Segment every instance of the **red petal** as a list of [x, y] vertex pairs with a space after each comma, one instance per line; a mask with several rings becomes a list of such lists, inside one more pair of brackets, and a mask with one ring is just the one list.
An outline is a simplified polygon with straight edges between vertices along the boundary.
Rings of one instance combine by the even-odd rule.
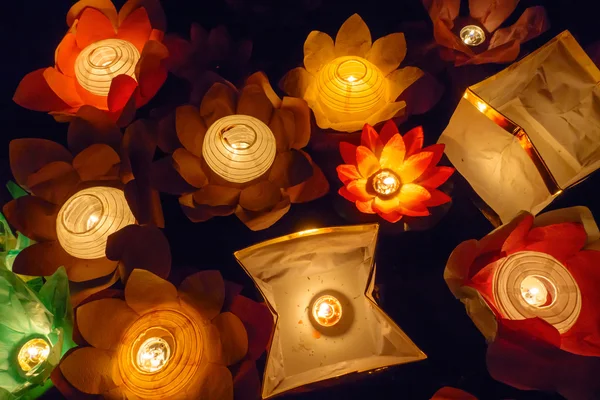
[[252, 360], [247, 360], [242, 362], [237, 369], [233, 367], [234, 371], [232, 372], [235, 397], [235, 400], [255, 400], [260, 398], [261, 381], [259, 375], [255, 362]]
[[375, 211], [372, 206], [373, 204], [373, 200], [370, 200], [362, 202], [362, 201], [357, 200], [356, 199], [355, 204], [358, 210], [363, 213], [371, 214], [375, 214]]
[[50, 87], [46, 81], [44, 74], [46, 67], [29, 73], [22, 79], [17, 88], [13, 97], [13, 101], [23, 107], [31, 110], [44, 112], [64, 110], [70, 108]]
[[379, 138], [384, 145], [396, 134], [400, 134], [396, 125], [392, 120], [388, 120], [384, 125], [381, 130], [379, 136]]
[[477, 398], [470, 394], [462, 390], [451, 387], [443, 387], [436, 392], [430, 400], [477, 400]]
[[357, 146], [346, 142], [340, 142], [340, 153], [345, 163], [348, 164], [356, 165], [357, 164], [356, 157], [356, 152]]
[[87, 7], [80, 16], [76, 28], [76, 38], [79, 49], [83, 49], [90, 44], [101, 40], [111, 38], [115, 36], [115, 31], [112, 22], [101, 12], [93, 8]]
[[404, 135], [403, 134], [403, 139], [405, 144], [406, 150], [406, 157], [409, 157], [414, 154], [422, 148], [424, 140], [424, 135], [423, 130], [421, 125], [412, 129]]
[[238, 294], [234, 299], [229, 310], [238, 317], [244, 325], [248, 334], [248, 356], [253, 360], [258, 359], [265, 350], [270, 338], [273, 325], [273, 316], [265, 304], [256, 302]]
[[403, 214], [399, 212], [384, 213], [380, 211], [377, 211], [377, 214], [382, 218], [391, 223], [395, 223], [399, 221], [403, 216]]
[[429, 146], [422, 149], [422, 152], [432, 152], [433, 156], [430, 165], [432, 166], [436, 166], [440, 161], [442, 157], [444, 152], [445, 146], [444, 144], [436, 144]]
[[355, 196], [348, 191], [345, 186], [343, 186], [338, 190], [338, 194], [339, 194], [346, 199], [352, 202], [355, 202], [356, 200], [356, 196]]
[[431, 163], [431, 161], [433, 154], [429, 152], [421, 152], [413, 155], [409, 157], [397, 168], [395, 170], [399, 175], [401, 180], [404, 184], [414, 182], [418, 178], [423, 175]]
[[438, 187], [447, 181], [452, 174], [454, 173], [455, 169], [451, 167], [433, 167], [427, 171], [418, 179], [416, 183], [426, 188], [430, 189], [434, 189]]
[[526, 244], [525, 239], [533, 224], [534, 217], [531, 215], [527, 215], [522, 220], [508, 237], [504, 243], [501, 250], [507, 254], [515, 252], [521, 250]]
[[56, 68], [47, 68], [43, 74], [48, 86], [67, 104], [71, 107], [79, 107], [83, 105], [82, 100], [77, 91], [76, 86], [76, 80], [61, 73]]
[[379, 138], [379, 136], [374, 128], [370, 124], [365, 124], [362, 131], [361, 138], [361, 145], [366, 147], [370, 149], [377, 157], [383, 148], [383, 144]]
[[123, 109], [134, 93], [138, 85], [135, 79], [125, 74], [122, 74], [112, 79], [111, 85], [107, 99], [107, 103], [109, 111], [115, 112]]
[[577, 253], [586, 244], [587, 238], [587, 234], [583, 226], [578, 223], [560, 223], [556, 224], [534, 228], [529, 232], [525, 239], [527, 243], [525, 249], [547, 253], [558, 259], [563, 261]]
[[69, 32], [65, 36], [57, 48], [56, 53], [56, 67], [65, 75], [71, 77], [75, 77], [75, 72], [74, 70], [75, 62], [80, 52], [80, 50], [77, 44], [75, 34]]
[[433, 207], [441, 205], [447, 203], [451, 201], [451, 197], [449, 196], [445, 193], [439, 190], [435, 189], [432, 189], [428, 190], [431, 196], [428, 200], [425, 200], [423, 204], [428, 207]]
[[350, 165], [342, 164], [337, 167], [336, 169], [339, 179], [345, 184], [353, 180], [362, 179], [362, 177], [357, 169], [354, 165]]
[[140, 90], [140, 94], [136, 100], [136, 105], [138, 108], [146, 104], [158, 91], [166, 80], [168, 73], [162, 63], [168, 56], [168, 49], [161, 43], [154, 40], [149, 40], [144, 47], [136, 71]]
[[137, 48], [140, 53], [142, 52], [145, 44], [148, 41], [152, 28], [145, 8], [140, 7], [128, 16], [120, 25], [116, 36], [133, 44]]

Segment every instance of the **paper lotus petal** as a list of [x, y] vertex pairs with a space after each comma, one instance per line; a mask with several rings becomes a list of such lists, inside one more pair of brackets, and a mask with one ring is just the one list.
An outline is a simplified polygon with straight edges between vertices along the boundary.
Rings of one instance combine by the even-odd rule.
[[516, 388], [555, 391], [568, 398], [589, 398], [600, 389], [600, 384], [593, 377], [600, 362], [600, 331], [597, 323], [599, 319], [597, 286], [600, 282], [600, 274], [597, 267], [600, 260], [600, 251], [594, 249], [600, 236], [597, 226], [589, 210], [583, 206], [544, 213], [535, 218], [531, 214], [523, 213], [510, 223], [498, 228], [481, 240], [464, 242], [456, 248], [448, 260], [444, 277], [453, 294], [465, 304], [470, 317], [490, 342], [487, 355], [488, 370], [493, 377]]
[[[77, 322], [79, 331], [90, 347], [81, 347], [69, 354], [61, 361], [60, 368], [61, 376], [53, 377], [56, 381], [66, 380], [67, 385], [57, 383], [57, 387], [68, 398], [83, 393], [130, 399], [144, 398], [148, 399], [171, 398], [191, 399], [205, 398], [234, 399], [232, 374], [226, 367], [239, 361], [244, 357], [248, 348], [248, 337], [243, 324], [234, 314], [227, 312], [214, 314], [206, 312], [207, 308], [196, 305], [211, 303], [212, 299], [203, 300], [204, 292], [188, 293], [176, 288], [170, 283], [147, 271], [135, 269], [126, 284], [124, 298], [109, 298], [95, 299], [77, 308]], [[207, 270], [186, 278], [205, 288], [217, 284], [215, 278], [203, 283], [203, 277], [214, 277]], [[223, 279], [219, 287], [223, 292]], [[190, 295], [197, 297], [190, 301]]]
[[498, 29], [516, 8], [518, 1], [510, 0], [503, 1], [475, 0], [469, 0], [470, 18], [459, 17], [460, 2], [453, 0], [423, 0], [423, 4], [428, 11], [433, 22], [434, 38], [440, 47], [440, 54], [443, 59], [454, 62], [456, 66], [473, 64], [496, 63], [510, 63], [518, 57], [521, 44], [540, 35], [550, 28], [550, 24], [545, 9], [541, 6], [527, 8], [517, 21], [509, 27]]
[[344, 142], [340, 144], [341, 155], [346, 163], [337, 167], [338, 176], [344, 185], [339, 191], [341, 196], [355, 203], [360, 212], [370, 214], [377, 214], [388, 222], [396, 223], [404, 216], [418, 217], [430, 215], [428, 209], [451, 201], [449, 196], [437, 189], [441, 185], [453, 174], [454, 168], [436, 166], [443, 153], [443, 145], [434, 145], [423, 149], [423, 136], [422, 127], [416, 127], [402, 137], [393, 121], [387, 121], [379, 134], [370, 125], [365, 124], [361, 137], [361, 145], [355, 146]]
[[72, 311], [69, 299], [69, 290], [67, 277], [64, 269], [59, 269], [37, 290], [24, 282], [15, 274], [4, 268], [0, 268], [0, 292], [3, 294], [0, 299], [0, 357], [0, 396], [5, 399], [37, 397], [52, 385], [48, 379], [64, 353], [75, 344], [71, 340], [73, 327]]
[[[72, 302], [77, 303], [95, 290], [100, 290], [115, 282], [120, 276], [124, 282], [133, 268], [149, 268], [165, 278], [170, 271], [170, 253], [168, 243], [149, 215], [163, 217], [159, 202], [152, 201], [158, 194], [150, 188], [144, 165], [148, 168], [156, 145], [148, 142], [143, 123], [133, 124], [122, 137], [116, 151], [113, 133], [91, 135], [98, 142], [80, 141], [79, 129], [87, 129], [95, 124], [78, 113], [69, 130], [73, 153], [57, 143], [42, 139], [17, 139], [12, 141], [9, 148], [11, 169], [19, 181], [26, 182], [26, 188], [31, 194], [13, 200], [5, 205], [3, 210], [9, 223], [20, 232], [37, 242], [23, 250], [15, 257], [13, 268], [15, 273], [37, 276], [49, 276], [63, 265], [71, 282], [90, 282], [88, 287], [80, 285], [73, 289]], [[141, 246], [139, 242], [152, 243], [154, 253]], [[113, 132], [116, 127], [112, 122], [107, 132]], [[151, 257], [147, 265], [139, 265], [140, 260], [147, 260]], [[119, 234], [122, 229], [127, 229], [127, 235]], [[100, 133], [107, 128], [96, 126]], [[128, 225], [141, 224], [132, 229]], [[120, 262], [120, 272], [115, 271]]]
[[161, 62], [169, 55], [166, 48], [161, 42], [164, 28], [164, 15], [158, 0], [129, 0], [123, 7], [119, 18], [116, 17], [116, 10], [110, 1], [96, 2], [81, 0], [73, 5], [68, 14], [67, 21], [70, 28], [56, 49], [54, 66], [32, 72], [25, 76], [15, 92], [13, 100], [24, 108], [52, 113], [58, 121], [69, 121], [83, 105], [90, 105], [106, 112], [113, 121], [125, 125], [131, 121], [135, 110], [148, 102], [163, 84], [168, 72]]
[[[325, 33], [313, 30], [307, 38], [304, 45], [304, 68], [299, 67], [288, 72], [280, 82], [280, 86], [289, 96], [304, 98], [314, 113], [317, 125], [323, 129], [330, 128], [337, 131], [353, 132], [361, 129], [366, 122], [372, 125], [404, 114], [407, 103], [411, 102], [413, 98], [406, 98], [406, 102], [397, 100], [403, 91], [423, 76], [423, 71], [415, 67], [398, 68], [406, 54], [406, 42], [402, 33], [394, 33], [372, 42], [370, 31], [367, 26], [357, 13], [346, 20], [336, 35], [335, 41]], [[428, 93], [419, 93], [419, 96], [428, 96]]]
[[462, 390], [451, 387], [443, 387], [436, 392], [431, 398], [431, 400], [477, 400], [477, 398], [469, 393]]
[[199, 108], [191, 105], [179, 106], [173, 115], [164, 119], [159, 126], [158, 138], [161, 143], [180, 143], [168, 158], [155, 162], [153, 175], [154, 187], [163, 191], [180, 195], [180, 203], [188, 218], [196, 223], [215, 217], [234, 214], [253, 231], [267, 228], [276, 222], [288, 211], [290, 203], [310, 201], [326, 194], [329, 188], [327, 181], [319, 168], [301, 148], [307, 145], [310, 135], [309, 107], [303, 100], [277, 96], [263, 73], [257, 72], [248, 78], [245, 85], [239, 90], [221, 83], [215, 83], [205, 95]]

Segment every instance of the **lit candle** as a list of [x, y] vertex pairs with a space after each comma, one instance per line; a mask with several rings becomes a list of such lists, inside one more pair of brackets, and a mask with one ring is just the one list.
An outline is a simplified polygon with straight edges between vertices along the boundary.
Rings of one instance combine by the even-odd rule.
[[521, 283], [520, 286], [521, 295], [527, 304], [540, 308], [549, 306], [554, 300], [552, 294], [556, 289], [554, 285], [546, 278], [534, 275], [529, 275], [524, 278]]
[[75, 73], [78, 83], [86, 90], [95, 95], [104, 96], [108, 96], [112, 80], [116, 76], [125, 74], [135, 79], [135, 69], [140, 56], [139, 52], [133, 44], [127, 41], [119, 39], [105, 39], [93, 43], [84, 48], [78, 56], [75, 62]]
[[484, 30], [480, 27], [476, 25], [467, 25], [461, 29], [460, 34], [461, 39], [466, 45], [471, 46], [477, 46], [481, 44], [485, 41], [486, 36]]
[[148, 373], [155, 373], [163, 369], [168, 362], [171, 356], [171, 350], [167, 341], [158, 337], [152, 337], [145, 340], [141, 345], [137, 352], [136, 361], [136, 366], [141, 372]]
[[36, 338], [28, 341], [22, 346], [17, 355], [17, 359], [19, 366], [23, 372], [27, 373], [35, 369], [45, 362], [49, 355], [51, 348], [50, 344], [45, 340], [40, 338]]
[[393, 172], [389, 170], [386, 169], [382, 170], [372, 177], [372, 186], [376, 193], [382, 196], [391, 196], [395, 194], [399, 191], [401, 184], [399, 177]]
[[330, 295], [325, 295], [320, 297], [314, 302], [312, 312], [314, 318], [317, 323], [322, 326], [327, 327], [333, 326], [339, 322], [342, 316], [342, 306], [338, 299]]
[[64, 203], [57, 216], [57, 237], [62, 248], [72, 256], [83, 259], [97, 259], [105, 256], [106, 243], [109, 236], [124, 227], [135, 223], [135, 219], [129, 207], [123, 191], [115, 188], [107, 187], [92, 187], [77, 192]]

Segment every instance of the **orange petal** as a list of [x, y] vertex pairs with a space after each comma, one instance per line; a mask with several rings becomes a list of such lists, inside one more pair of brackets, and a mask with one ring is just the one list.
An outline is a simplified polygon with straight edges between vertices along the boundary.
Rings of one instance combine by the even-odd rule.
[[386, 213], [390, 213], [396, 211], [399, 206], [399, 201], [398, 197], [393, 197], [389, 199], [383, 199], [376, 196], [373, 201], [373, 209], [377, 212]]
[[424, 135], [422, 126], [419, 126], [412, 129], [403, 136], [404, 141], [406, 149], [406, 156], [408, 157], [414, 154], [418, 151], [422, 149], [423, 144], [424, 140]]
[[44, 72], [47, 68], [43, 68], [29, 73], [21, 80], [13, 96], [13, 101], [19, 105], [30, 110], [47, 112], [50, 111], [59, 111], [68, 109], [71, 107], [61, 99], [52, 89], [48, 84], [44, 76]]
[[493, 32], [510, 16], [517, 6], [520, 0], [507, 0], [500, 2], [492, 0], [469, 0], [469, 9], [471, 17], [482, 23], [488, 32]]
[[260, 120], [264, 123], [268, 125], [271, 119], [271, 116], [273, 112], [273, 105], [261, 87], [253, 84], [244, 87], [239, 97], [237, 108], [237, 114], [250, 115]]
[[201, 205], [213, 206], [233, 206], [238, 204], [241, 191], [240, 189], [210, 184], [196, 191], [193, 196], [194, 202]]
[[59, 161], [47, 164], [35, 173], [30, 175], [27, 180], [27, 186], [33, 194], [41, 198], [54, 204], [61, 205], [73, 192], [75, 188], [80, 182], [80, 178], [77, 172], [70, 163]]
[[114, 173], [115, 169], [121, 161], [119, 156], [111, 146], [104, 144], [94, 144], [79, 153], [73, 160], [73, 166], [77, 171], [83, 181], [110, 179], [117, 179], [119, 175]]
[[121, 74], [112, 79], [108, 95], [106, 100], [108, 109], [113, 112], [124, 109], [138, 87], [137, 81], [132, 77], [125, 74]]
[[197, 188], [200, 188], [208, 184], [208, 179], [202, 169], [202, 160], [184, 148], [178, 148], [172, 155], [175, 169], [187, 183]]
[[55, 205], [35, 196], [24, 196], [6, 203], [3, 208], [3, 212], [10, 224], [17, 230], [27, 237], [35, 241], [56, 240], [56, 220], [59, 208]]
[[399, 134], [392, 137], [383, 148], [379, 162], [382, 168], [391, 169], [397, 171], [404, 161], [405, 156], [406, 152], [405, 144], [403, 139]]
[[280, 200], [282, 195], [279, 187], [273, 183], [268, 181], [263, 181], [242, 189], [239, 199], [239, 205], [250, 211], [262, 211], [272, 209]]
[[108, 39], [115, 36], [115, 30], [112, 23], [106, 15], [96, 9], [88, 7], [84, 9], [79, 18], [76, 27], [76, 39], [78, 47], [82, 49], [93, 43], [104, 39]]
[[78, 110], [76, 115], [69, 125], [67, 137], [68, 146], [73, 154], [77, 154], [89, 147], [95, 144], [106, 144], [116, 151], [119, 151], [121, 145], [122, 135], [121, 131], [118, 127], [109, 117], [107, 113], [92, 106], [84, 105]]
[[368, 148], [377, 156], [380, 154], [383, 148], [383, 144], [379, 138], [379, 136], [374, 128], [368, 124], [365, 124], [362, 130], [361, 137], [361, 146], [364, 146]]
[[114, 349], [118, 346], [120, 339], [131, 323], [140, 317], [133, 309], [131, 309], [125, 301], [114, 298], [106, 298], [84, 304], [77, 308], [77, 324], [79, 331], [83, 337], [88, 343], [96, 348], [105, 350]]
[[429, 200], [425, 200], [423, 204], [428, 207], [432, 207], [441, 205], [450, 202], [451, 200], [450, 196], [439, 190], [435, 189], [430, 189], [429, 192], [431, 196]]
[[384, 145], [391, 139], [394, 135], [399, 134], [399, 131], [396, 124], [392, 120], [388, 120], [383, 126], [380, 132], [379, 137], [379, 138]]
[[291, 148], [300, 149], [308, 145], [310, 139], [311, 133], [310, 110], [307, 103], [302, 99], [290, 97], [284, 97], [282, 103], [282, 108], [291, 111], [294, 116], [294, 124], [295, 128], [293, 138], [290, 144]]
[[150, 166], [150, 178], [152, 187], [164, 193], [180, 195], [180, 194], [193, 192], [196, 188], [187, 183], [175, 169], [173, 165], [172, 157], [165, 157], [154, 162]]
[[266, 229], [270, 227], [285, 215], [289, 211], [290, 205], [290, 201], [289, 197], [285, 196], [270, 212], [253, 212], [238, 206], [235, 212], [236, 216], [251, 230], [256, 231]]
[[420, 177], [416, 183], [428, 189], [434, 189], [445, 183], [454, 172], [454, 168], [450, 167], [432, 167], [424, 174]]
[[295, 149], [277, 154], [272, 166], [271, 171], [268, 178], [270, 182], [274, 183], [277, 187], [286, 189], [300, 184], [305, 182], [313, 176], [313, 166], [307, 157], [306, 153]]
[[118, 16], [119, 25], [123, 25], [138, 8], [144, 8], [146, 11], [152, 27], [157, 30], [166, 31], [166, 17], [159, 0], [128, 0], [121, 8], [119, 11]]
[[168, 153], [172, 153], [178, 148], [183, 146], [178, 137], [177, 138], [176, 125], [176, 116], [174, 112], [170, 112], [161, 118], [158, 116], [153, 116], [153, 118], [160, 118], [157, 125], [158, 135], [157, 142], [158, 146], [163, 152]]
[[401, 212], [396, 212], [384, 213], [380, 211], [377, 211], [377, 214], [382, 218], [391, 223], [395, 223], [402, 219], [403, 215]]
[[148, 14], [144, 8], [138, 8], [128, 16], [118, 28], [117, 37], [133, 44], [137, 48], [140, 53], [143, 51], [144, 46], [152, 31], [152, 27], [148, 18]]
[[152, 161], [156, 148], [156, 134], [153, 124], [148, 120], [140, 119], [128, 126], [124, 133], [120, 151], [122, 163], [121, 166], [121, 174], [126, 183], [134, 177], [149, 179], [147, 175], [149, 167]]
[[413, 182], [425, 172], [430, 165], [433, 154], [429, 152], [420, 152], [409, 157], [398, 167], [394, 169], [399, 175], [401, 180], [404, 184], [408, 183]]
[[312, 75], [305, 69], [301, 67], [297, 67], [287, 72], [285, 76], [279, 81], [279, 86], [287, 95], [299, 98], [304, 98], [308, 88], [314, 79]]
[[158, 308], [179, 308], [178, 292], [174, 285], [148, 271], [136, 269], [131, 272], [125, 288], [125, 300], [128, 306], [140, 315]]
[[360, 174], [357, 169], [354, 165], [339, 165], [336, 169], [339, 179], [345, 184], [353, 180], [361, 179], [363, 178]]
[[328, 181], [324, 174], [317, 164], [313, 162], [309, 155], [301, 151], [312, 166], [312, 176], [304, 182], [286, 189], [285, 193], [289, 196], [292, 203], [300, 203], [312, 201], [326, 195], [329, 192], [330, 186]]
[[235, 103], [237, 95], [235, 91], [227, 85], [220, 83], [215, 83], [208, 91], [203, 98], [200, 107], [200, 115], [204, 118], [206, 126], [209, 127], [217, 120], [225, 116], [235, 114], [236, 107]]
[[60, 369], [67, 381], [83, 393], [92, 394], [100, 394], [112, 389], [116, 386], [112, 377], [113, 365], [111, 354], [105, 351], [91, 347], [78, 348], [60, 362]]
[[186, 393], [189, 399], [199, 399], [230, 400], [234, 398], [234, 392], [232, 376], [230, 370], [224, 366], [210, 362], [206, 362], [200, 367], [197, 374], [192, 379]]
[[219, 314], [223, 306], [225, 295], [225, 286], [222, 276], [219, 271], [213, 270], [199, 272], [189, 276], [182, 282], [178, 289], [181, 299], [194, 307], [206, 320], [211, 320]]
[[[278, 108], [285, 107], [279, 97], [274, 91], [265, 73], [260, 71], [253, 74], [246, 79], [246, 85], [256, 85], [260, 86], [265, 94], [271, 102], [274, 108]], [[301, 100], [294, 98], [288, 98], [294, 100]]]
[[78, 93], [76, 80], [61, 73], [56, 68], [45, 68], [43, 75], [48, 85], [56, 95], [62, 99], [67, 104], [71, 107], [79, 107], [83, 105], [82, 99]]
[[235, 212], [236, 206], [215, 206], [195, 205], [194, 207], [190, 207], [183, 204], [180, 204], [182, 210], [186, 216], [190, 221], [195, 223], [199, 222], [203, 222], [208, 220], [216, 216], [227, 216], [232, 214]]
[[136, 76], [138, 80], [139, 88], [139, 95], [136, 100], [136, 107], [141, 107], [151, 100], [161, 87], [167, 78], [168, 72], [163, 64], [164, 60], [168, 57], [168, 49], [161, 43], [155, 40], [147, 40], [136, 67]]
[[164, 229], [164, 217], [161, 204], [159, 192], [151, 187], [150, 178], [148, 175], [145, 179], [136, 178], [126, 183], [124, 190], [126, 200], [138, 224], [145, 225], [153, 225]]
[[56, 67], [65, 75], [71, 77], [75, 77], [75, 62], [80, 52], [80, 50], [77, 44], [75, 34], [68, 32], [59, 45], [56, 50], [55, 57]]
[[221, 349], [219, 362], [225, 365], [232, 365], [238, 362], [244, 358], [248, 350], [248, 336], [245, 327], [239, 318], [231, 312], [226, 312], [216, 316], [212, 322], [218, 330], [221, 344]]
[[72, 155], [66, 148], [55, 142], [44, 139], [13, 139], [9, 145], [9, 156], [10, 166], [14, 177], [19, 185], [26, 186], [27, 182], [29, 176], [51, 162], [62, 161], [70, 163], [72, 160]]
[[102, 12], [112, 23], [115, 28], [118, 24], [117, 10], [111, 0], [79, 0], [68, 11], [66, 20], [69, 27], [72, 27], [76, 20], [86, 8], [93, 8], [98, 10]]
[[373, 201], [375, 200], [361, 201], [357, 200], [356, 199], [355, 204], [358, 210], [363, 213], [371, 214], [375, 214], [376, 212], [373, 208]]
[[373, 199], [374, 195], [370, 194], [367, 190], [366, 184], [368, 183], [367, 179], [358, 179], [350, 181], [346, 184], [346, 188], [349, 192], [355, 196], [357, 200], [363, 201], [367, 201]]
[[355, 55], [362, 57], [366, 57], [366, 55], [371, 48], [372, 43], [371, 36], [368, 26], [366, 24], [358, 14], [352, 14], [342, 25], [338, 31], [335, 40], [335, 53], [337, 57]]
[[356, 165], [357, 164], [356, 159], [356, 152], [357, 146], [350, 143], [344, 142], [340, 142], [339, 146], [340, 148], [340, 153], [345, 163], [348, 164]]
[[428, 190], [419, 185], [412, 183], [403, 184], [398, 195], [398, 200], [403, 204], [408, 204], [408, 205], [416, 203], [423, 202], [430, 199], [431, 195]]
[[333, 39], [327, 34], [316, 30], [310, 32], [303, 46], [304, 54], [304, 65], [307, 71], [314, 75], [316, 75], [323, 66], [335, 58], [335, 52]]
[[[77, 93], [81, 100], [82, 104], [89, 105], [108, 112], [108, 107], [107, 103], [108, 97], [94, 94], [88, 91], [80, 85], [76, 78], [72, 80], [75, 82], [75, 89]], [[116, 121], [119, 117], [110, 117]]]
[[175, 123], [177, 136], [182, 145], [193, 154], [198, 157], [202, 157], [202, 147], [204, 138], [207, 128], [199, 112], [198, 108], [190, 105], [185, 105], [177, 108], [175, 114]]
[[356, 158], [358, 166], [358, 170], [363, 178], [368, 178], [381, 169], [380, 163], [375, 155], [367, 148], [363, 146], [358, 146], [356, 152]]
[[431, 158], [430, 166], [436, 166], [440, 161], [444, 153], [445, 145], [443, 144], [435, 144], [429, 146], [422, 149], [422, 152], [428, 152], [433, 153], [432, 160]]
[[276, 148], [277, 152], [285, 152], [291, 149], [292, 144], [294, 140], [295, 126], [294, 114], [290, 111], [286, 109], [275, 109], [268, 125], [269, 128], [275, 137], [276, 143]]

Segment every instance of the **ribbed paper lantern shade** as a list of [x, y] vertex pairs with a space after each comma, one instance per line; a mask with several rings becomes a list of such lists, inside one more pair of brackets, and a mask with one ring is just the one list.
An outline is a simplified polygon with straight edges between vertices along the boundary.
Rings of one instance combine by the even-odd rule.
[[362, 113], [376, 108], [380, 102], [384, 101], [387, 93], [387, 87], [385, 78], [378, 68], [365, 59], [353, 56], [351, 57], [340, 57], [325, 65], [320, 72], [317, 81], [318, 97], [322, 105], [334, 111], [346, 113]]
[[109, 92], [112, 81], [116, 76], [124, 74], [136, 79], [135, 74], [135, 68], [140, 56], [136, 47], [131, 43], [127, 41], [119, 39], [106, 39], [91, 44], [84, 48], [78, 56], [75, 62], [75, 72], [78, 83], [85, 89], [93, 94], [101, 96], [107, 96]]
[[577, 284], [570, 272], [557, 260], [549, 255], [541, 252], [523, 251], [508, 257], [496, 271], [493, 279], [493, 292], [494, 298], [502, 315], [510, 319], [521, 319], [538, 317], [553, 325], [561, 333], [566, 333], [575, 323], [580, 314], [582, 303], [581, 294]]
[[215, 121], [208, 129], [204, 139], [202, 151], [204, 159], [211, 170], [222, 178], [233, 183], [243, 183], [251, 181], [261, 176], [269, 170], [275, 158], [276, 152], [276, 143], [275, 138], [268, 126], [258, 119], [247, 115], [230, 115]]
[[135, 219], [128, 205], [122, 190], [109, 187], [93, 187], [79, 191], [65, 202], [58, 213], [57, 222], [57, 235], [59, 243], [66, 252], [75, 257], [83, 259], [97, 259], [105, 256], [105, 249], [108, 236], [128, 225], [135, 224]]

